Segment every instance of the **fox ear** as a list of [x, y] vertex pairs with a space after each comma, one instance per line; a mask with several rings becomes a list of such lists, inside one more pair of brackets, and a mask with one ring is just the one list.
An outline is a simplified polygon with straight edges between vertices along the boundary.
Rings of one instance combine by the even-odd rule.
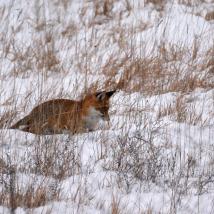
[[96, 98], [100, 101], [105, 100], [103, 99], [108, 98], [109, 99], [116, 91], [115, 89], [114, 91], [104, 92], [106, 91], [96, 93]]
[[115, 89], [114, 91], [112, 91], [106, 92], [106, 95], [110, 98], [116, 91]]
[[105, 99], [106, 95], [106, 92], [99, 92], [95, 94], [97, 95], [96, 96], [97, 100], [101, 101]]

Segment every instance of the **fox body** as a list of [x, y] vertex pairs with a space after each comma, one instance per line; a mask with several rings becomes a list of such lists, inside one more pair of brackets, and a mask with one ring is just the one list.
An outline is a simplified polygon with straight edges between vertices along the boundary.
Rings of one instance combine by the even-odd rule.
[[109, 108], [109, 100], [111, 96], [116, 92], [112, 91], [107, 92], [103, 91], [104, 92], [99, 92], [85, 96], [85, 98], [79, 101], [77, 101], [66, 99], [56, 99], [47, 101], [37, 106], [25, 117], [12, 126], [11, 129], [20, 129], [20, 130], [36, 134], [47, 135], [57, 134], [72, 133], [80, 133], [95, 130], [96, 126], [100, 119], [108, 121], [109, 120], [109, 116], [108, 112]]

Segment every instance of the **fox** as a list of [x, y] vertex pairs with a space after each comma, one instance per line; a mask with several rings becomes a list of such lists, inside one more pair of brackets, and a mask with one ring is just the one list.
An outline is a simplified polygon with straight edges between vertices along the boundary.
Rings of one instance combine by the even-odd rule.
[[34, 134], [39, 135], [45, 135], [64, 134], [69, 133], [74, 134], [94, 131], [97, 125], [100, 120], [108, 121], [110, 120], [109, 113], [110, 102], [110, 98], [117, 90], [107, 91], [109, 92], [104, 91], [88, 94], [81, 100], [78, 101], [69, 99], [54, 99], [44, 102], [33, 108], [31, 112], [26, 116], [20, 120], [10, 127], [10, 129], [17, 129]]

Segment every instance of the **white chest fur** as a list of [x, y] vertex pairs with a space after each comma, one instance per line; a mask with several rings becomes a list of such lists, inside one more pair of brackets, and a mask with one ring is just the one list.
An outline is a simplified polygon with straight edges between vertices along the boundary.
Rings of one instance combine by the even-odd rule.
[[102, 119], [102, 113], [98, 111], [93, 107], [90, 107], [89, 112], [88, 110], [88, 115], [84, 117], [85, 124], [85, 128], [90, 130], [94, 130], [94, 129], [99, 121], [100, 120]]

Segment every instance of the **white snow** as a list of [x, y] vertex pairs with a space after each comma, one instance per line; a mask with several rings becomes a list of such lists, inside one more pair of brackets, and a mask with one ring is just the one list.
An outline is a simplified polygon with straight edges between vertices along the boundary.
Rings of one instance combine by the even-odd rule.
[[[45, 204], [30, 208], [23, 205], [17, 207], [15, 213], [20, 214], [29, 213], [113, 213], [112, 209], [116, 203], [121, 213], [165, 213], [214, 213], [214, 89], [197, 88], [184, 94], [185, 105], [182, 113], [186, 115], [185, 121], [177, 121], [179, 115], [173, 112], [159, 117], [159, 110], [175, 109], [177, 100], [182, 93], [175, 91], [150, 96], [140, 92], [130, 93], [120, 90], [111, 98], [110, 123], [100, 123], [97, 131], [74, 135], [37, 136], [17, 130], [7, 130], [8, 122], [0, 131], [0, 159], [9, 165], [16, 167], [15, 182], [22, 194], [32, 187], [47, 189], [48, 198]], [[172, 70], [178, 65], [183, 68], [184, 74], [200, 72], [200, 66], [207, 53], [214, 45], [214, 22], [205, 20], [203, 14], [210, 8], [214, 8], [212, 1], [206, 1], [195, 9], [174, 1], [168, 1], [160, 14], [154, 4], [139, 0], [134, 1], [128, 0], [114, 1], [113, 7], [108, 16], [101, 14], [95, 16], [94, 1], [51, 1], [0, 0], [0, 118], [8, 111], [16, 112], [13, 122], [28, 114], [37, 104], [49, 99], [58, 98], [80, 99], [85, 90], [95, 83], [101, 89], [108, 76], [108, 71], [104, 74], [106, 63], [116, 56], [115, 64], [132, 52], [136, 58], [159, 56], [158, 48], [164, 43], [168, 47], [173, 46], [189, 50], [193, 49], [195, 42], [199, 43], [198, 58], [193, 63], [191, 57], [186, 53], [181, 61], [174, 62]], [[59, 63], [49, 68], [40, 67], [39, 59], [45, 49], [54, 51]], [[10, 183], [10, 172], [1, 171], [0, 188], [2, 193]], [[157, 167], [155, 182], [150, 178], [146, 180], [144, 173], [154, 170], [152, 166]], [[10, 213], [10, 209], [2, 201], [0, 196], [0, 213]], [[137, 178], [132, 175], [140, 172], [131, 170], [143, 168], [141, 164], [145, 164], [141, 177]], [[49, 161], [54, 161], [55, 168], [48, 168], [45, 164]], [[122, 75], [122, 67], [114, 76], [115, 81]], [[49, 34], [55, 42], [45, 42]], [[52, 197], [55, 187], [60, 195]], [[190, 61], [194, 66], [193, 72], [189, 70]], [[146, 157], [155, 157], [151, 164]], [[127, 11], [127, 1], [131, 8]], [[210, 83], [214, 79], [211, 73]], [[60, 178], [61, 173], [65, 173], [64, 177]]]

